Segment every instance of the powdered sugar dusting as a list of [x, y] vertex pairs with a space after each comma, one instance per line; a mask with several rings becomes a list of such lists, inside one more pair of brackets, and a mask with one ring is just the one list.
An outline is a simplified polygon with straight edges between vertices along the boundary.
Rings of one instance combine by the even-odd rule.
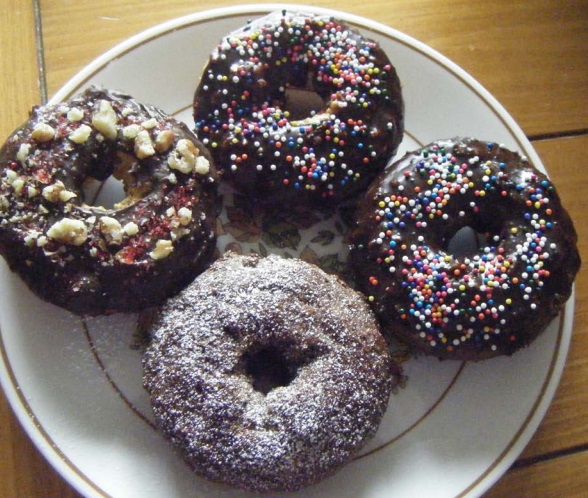
[[[151, 328], [154, 338], [145, 356], [145, 385], [150, 394], [159, 427], [182, 452], [189, 465], [197, 472], [210, 479], [257, 491], [295, 490], [324, 478], [350, 459], [375, 432], [386, 408], [393, 384], [392, 365], [387, 347], [364, 300], [339, 280], [300, 260], [288, 260], [273, 256], [266, 258], [227, 255], [201, 276], [181, 294], [167, 303]], [[247, 369], [247, 356], [265, 349], [278, 352], [292, 377], [286, 385], [278, 385], [265, 394], [257, 390]]]

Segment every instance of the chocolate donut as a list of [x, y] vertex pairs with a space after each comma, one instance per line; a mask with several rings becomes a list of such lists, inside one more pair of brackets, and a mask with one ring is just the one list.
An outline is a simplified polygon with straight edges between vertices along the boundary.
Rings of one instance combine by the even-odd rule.
[[[134, 311], [157, 304], [186, 285], [208, 264], [215, 246], [215, 224], [218, 207], [217, 196], [218, 179], [210, 155], [187, 127], [153, 107], [141, 104], [119, 92], [90, 88], [81, 95], [63, 103], [34, 108], [31, 117], [7, 139], [0, 151], [0, 252], [8, 263], [41, 298], [79, 314], [90, 315], [120, 311]], [[84, 183], [87, 179], [104, 180], [112, 175], [123, 182], [127, 198], [110, 208], [85, 204]]]
[[[374, 181], [360, 207], [354, 228], [350, 230], [351, 251], [349, 261], [359, 286], [366, 294], [387, 335], [406, 342], [416, 351], [450, 359], [477, 360], [500, 355], [509, 355], [532, 342], [560, 311], [571, 293], [573, 281], [580, 265], [576, 233], [570, 217], [562, 206], [554, 185], [524, 157], [495, 143], [465, 138], [436, 141], [404, 157], [386, 170]], [[479, 247], [459, 248], [457, 232], [470, 229], [471, 237], [480, 240]]]
[[313, 203], [328, 198], [334, 203], [350, 198], [365, 189], [394, 155], [403, 137], [404, 108], [398, 76], [388, 57], [377, 43], [362, 36], [357, 30], [331, 17], [297, 12], [280, 12], [265, 16], [226, 36], [212, 54], [202, 76], [194, 97], [194, 115], [197, 134], [208, 147], [227, 182], [246, 194], [269, 203], [286, 204], [298, 199]]
[[273, 492], [300, 489], [329, 475], [351, 458], [375, 432], [386, 409], [394, 378], [390, 354], [364, 297], [338, 279], [303, 261], [277, 257], [239, 256], [230, 253], [215, 263], [183, 291], [166, 302], [151, 328], [153, 338], [144, 356], [144, 385], [149, 393], [158, 426], [195, 472], [211, 480], [258, 492]]

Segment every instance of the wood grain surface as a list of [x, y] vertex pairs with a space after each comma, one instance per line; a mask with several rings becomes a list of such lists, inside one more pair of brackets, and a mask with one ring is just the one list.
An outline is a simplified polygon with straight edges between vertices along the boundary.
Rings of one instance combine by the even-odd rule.
[[[312, 2], [318, 6], [334, 8], [374, 19], [414, 37], [443, 53], [481, 82], [507, 109], [532, 141], [544, 163], [576, 225], [582, 259], [588, 263], [588, 225], [583, 219], [586, 208], [588, 130], [588, 1], [526, 0], [372, 0], [364, 2], [323, 0]], [[26, 119], [31, 106], [42, 103], [90, 61], [116, 44], [144, 29], [169, 19], [210, 8], [212, 4], [199, 0], [103, 0], [99, 2], [64, 0], [5, 0], [0, 11], [0, 136], [2, 140]], [[588, 270], [585, 264], [577, 278], [574, 329], [568, 360], [556, 395], [537, 432], [512, 468], [484, 495], [488, 498], [513, 497], [588, 497], [588, 370]], [[4, 396], [0, 393], [0, 497], [74, 497], [79, 496], [44, 460], [17, 422]], [[213, 7], [237, 5], [236, 1], [218, 0]]]

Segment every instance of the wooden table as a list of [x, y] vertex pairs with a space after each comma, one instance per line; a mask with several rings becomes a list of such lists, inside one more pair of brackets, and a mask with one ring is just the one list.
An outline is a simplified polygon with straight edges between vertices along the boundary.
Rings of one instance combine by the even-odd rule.
[[[313, 4], [335, 8], [374, 19], [413, 36], [441, 52], [473, 75], [506, 107], [533, 143], [547, 168], [576, 224], [583, 258], [588, 264], [588, 225], [582, 218], [586, 203], [588, 133], [588, 0], [561, 2], [554, 0], [372, 0], [366, 2], [317, 0]], [[31, 106], [44, 101], [93, 58], [128, 37], [150, 26], [175, 17], [209, 8], [240, 3], [232, 0], [218, 0], [212, 5], [201, 0], [102, 0], [98, 2], [62, 0], [5, 0], [0, 11], [0, 72], [1, 104], [0, 137], [4, 138], [25, 119]], [[489, 498], [521, 496], [588, 496], [588, 364], [588, 269], [586, 264], [577, 278], [574, 332], [567, 364], [555, 398], [536, 434], [515, 464], [485, 496]], [[0, 394], [0, 497], [72, 497], [78, 495], [41, 457], [15, 419], [4, 397]]]

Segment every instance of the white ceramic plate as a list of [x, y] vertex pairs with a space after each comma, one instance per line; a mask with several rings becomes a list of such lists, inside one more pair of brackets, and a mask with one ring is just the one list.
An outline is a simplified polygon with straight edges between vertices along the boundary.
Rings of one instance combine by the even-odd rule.
[[[88, 496], [186, 497], [195, 496], [239, 497], [249, 495], [194, 477], [154, 429], [147, 396], [141, 386], [141, 352], [135, 326], [136, 316], [120, 315], [83, 320], [37, 299], [2, 262], [0, 266], [0, 289], [4, 298], [0, 304], [0, 380], [14, 411], [35, 444], [56, 469], [81, 493]], [[287, 496], [348, 497], [444, 497], [481, 495], [509, 467], [530, 439], [550, 403], [564, 366], [572, 328], [573, 297], [561, 315], [533, 345], [511, 357], [472, 364], [438, 361], [430, 358], [406, 359], [403, 364], [409, 382], [391, 398], [390, 407], [376, 437], [357, 459], [331, 478], [304, 492]], [[495, 99], [460, 68], [426, 46], [386, 26], [349, 14], [308, 7], [313, 12], [329, 13], [358, 27], [367, 35], [379, 41], [396, 66], [403, 83], [406, 108], [406, 136], [400, 153], [436, 139], [464, 135], [500, 142], [527, 155], [541, 169], [541, 162], [518, 126]], [[208, 11], [169, 22], [133, 37], [94, 61], [55, 95], [53, 102], [63, 101], [92, 83], [123, 90], [140, 100], [155, 105], [190, 122], [191, 99], [203, 65], [220, 36], [269, 11], [289, 7], [282, 5], [254, 5]], [[296, 224], [296, 220], [280, 220], [281, 225], [243, 223], [248, 206], [240, 205], [220, 222], [219, 251], [231, 247], [246, 251], [298, 254], [327, 266], [342, 262], [339, 221], [319, 218], [310, 231]]]

